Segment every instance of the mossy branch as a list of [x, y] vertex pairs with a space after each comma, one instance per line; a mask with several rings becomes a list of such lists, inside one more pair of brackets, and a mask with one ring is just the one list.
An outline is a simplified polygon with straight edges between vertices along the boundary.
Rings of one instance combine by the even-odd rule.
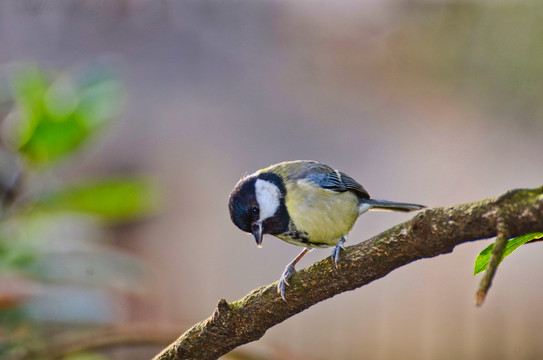
[[329, 257], [295, 274], [291, 279], [286, 302], [277, 294], [276, 283], [256, 289], [243, 298], [232, 303], [220, 300], [215, 311], [211, 317], [193, 326], [155, 357], [155, 360], [206, 359], [215, 359], [243, 344], [260, 339], [269, 328], [323, 300], [346, 291], [355, 289], [387, 275], [391, 271], [416, 260], [451, 252], [456, 245], [466, 242], [490, 238], [502, 233], [502, 229], [507, 229], [507, 236], [513, 237], [531, 232], [543, 231], [543, 186], [536, 189], [519, 189], [510, 191], [498, 197], [444, 208], [425, 209], [411, 219], [359, 244], [347, 248], [341, 255], [338, 270], [334, 267]]

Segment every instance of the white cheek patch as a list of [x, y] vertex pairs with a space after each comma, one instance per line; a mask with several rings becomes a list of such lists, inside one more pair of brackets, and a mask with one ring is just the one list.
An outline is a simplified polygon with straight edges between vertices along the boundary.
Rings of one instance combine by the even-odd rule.
[[279, 188], [271, 182], [265, 180], [257, 179], [255, 183], [255, 191], [256, 199], [259, 205], [260, 209], [260, 215], [259, 220], [262, 221], [274, 215], [279, 207], [281, 194]]

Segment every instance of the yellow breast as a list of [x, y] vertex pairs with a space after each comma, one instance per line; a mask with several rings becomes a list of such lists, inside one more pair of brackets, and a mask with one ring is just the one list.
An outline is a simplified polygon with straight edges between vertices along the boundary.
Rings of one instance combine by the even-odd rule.
[[356, 221], [358, 216], [358, 200], [355, 194], [349, 191], [341, 193], [321, 188], [309, 182], [301, 180], [287, 184], [286, 206], [290, 216], [298, 231], [307, 233], [310, 242], [319, 243], [317, 246], [333, 246], [340, 240], [342, 236], [347, 235]]

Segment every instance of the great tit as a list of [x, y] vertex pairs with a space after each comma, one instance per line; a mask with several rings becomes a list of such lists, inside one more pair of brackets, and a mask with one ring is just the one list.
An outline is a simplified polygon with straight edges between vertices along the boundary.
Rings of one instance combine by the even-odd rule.
[[336, 267], [349, 232], [360, 215], [371, 209], [378, 209], [405, 212], [420, 210], [424, 205], [371, 199], [367, 191], [356, 181], [348, 175], [316, 161], [299, 160], [279, 163], [257, 171], [250, 175], [244, 177], [239, 181], [230, 195], [229, 208], [231, 219], [238, 228], [253, 235], [257, 245], [261, 247], [264, 233], [272, 235], [291, 244], [304, 247], [303, 251], [286, 267], [278, 283], [278, 292], [285, 301], [285, 289], [289, 279], [295, 272], [295, 265], [313, 247], [333, 247], [332, 258]]

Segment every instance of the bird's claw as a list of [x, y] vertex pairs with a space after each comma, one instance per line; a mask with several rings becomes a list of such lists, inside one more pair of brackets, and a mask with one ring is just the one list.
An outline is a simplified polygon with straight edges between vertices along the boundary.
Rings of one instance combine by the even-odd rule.
[[279, 280], [278, 287], [277, 285], [277, 290], [283, 300], [286, 301], [285, 294], [285, 292], [286, 286], [290, 286], [289, 282], [288, 281], [292, 275], [296, 272], [294, 265], [290, 264], [285, 268], [285, 269]]
[[342, 238], [335, 246], [332, 252], [332, 260], [333, 258], [335, 268], [338, 268], [339, 256], [341, 250], [345, 250], [345, 245], [344, 247], [345, 240], [343, 236]]

